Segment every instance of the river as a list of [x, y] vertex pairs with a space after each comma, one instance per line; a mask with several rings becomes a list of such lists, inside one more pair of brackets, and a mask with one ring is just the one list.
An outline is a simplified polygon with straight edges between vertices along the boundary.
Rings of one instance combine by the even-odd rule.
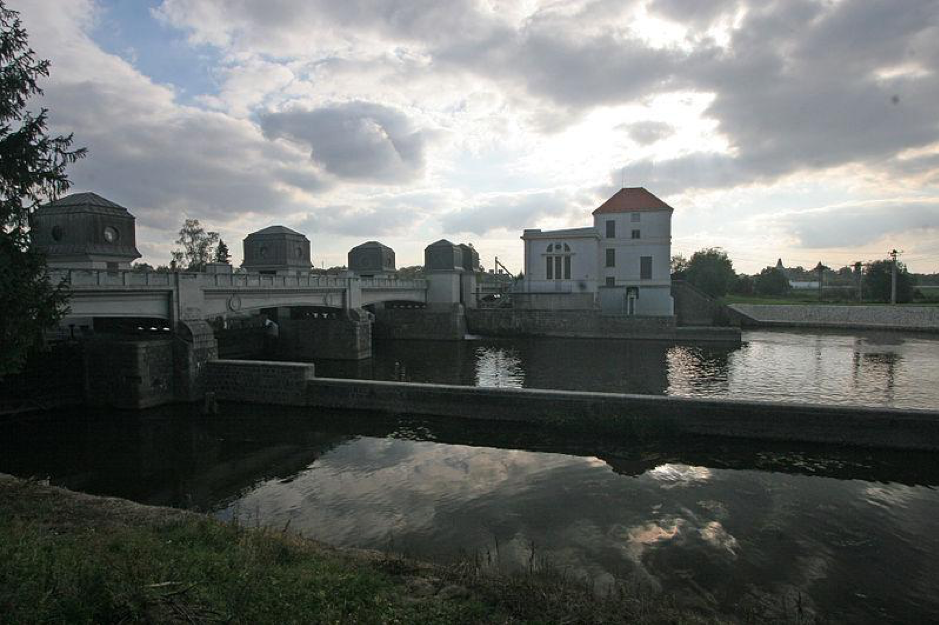
[[[189, 406], [165, 407], [134, 414], [82, 409], [0, 423], [0, 471], [41, 478], [77, 490], [203, 511], [225, 520], [289, 528], [333, 545], [382, 549], [442, 562], [469, 557], [501, 571], [549, 565], [590, 581], [601, 592], [621, 582], [655, 593], [666, 592], [688, 607], [744, 618], [799, 620], [799, 615], [837, 622], [939, 622], [939, 489], [939, 457], [930, 453], [903, 453], [709, 439], [617, 440], [547, 433], [529, 425], [478, 422], [229, 405], [222, 417], [204, 418]], [[488, 385], [530, 386], [705, 396], [726, 396], [935, 407], [938, 350], [935, 338], [910, 336], [749, 331], [737, 348], [559, 340], [472, 341], [464, 344], [380, 344], [372, 362], [354, 367], [319, 362], [320, 373], [409, 380]]]

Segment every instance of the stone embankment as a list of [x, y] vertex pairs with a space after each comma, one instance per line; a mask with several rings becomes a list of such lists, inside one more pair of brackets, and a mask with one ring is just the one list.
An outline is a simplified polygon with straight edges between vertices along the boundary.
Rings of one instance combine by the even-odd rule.
[[646, 340], [666, 340], [740, 342], [740, 332], [739, 328], [695, 327], [677, 327], [673, 317], [628, 317], [603, 314], [596, 310], [536, 310], [514, 309], [471, 309], [466, 311], [467, 327], [470, 333], [485, 336], [503, 337], [536, 336], [571, 338]]
[[803, 305], [764, 305], [734, 304], [729, 306], [735, 322], [745, 327], [809, 327], [939, 332], [939, 306], [903, 306]]
[[232, 361], [209, 362], [209, 383], [218, 400], [274, 404], [303, 405], [311, 407], [533, 423], [552, 429], [629, 437], [646, 436], [709, 436], [906, 449], [939, 450], [939, 411], [908, 409], [767, 402], [512, 388], [494, 388], [378, 381], [314, 378], [312, 365], [305, 363], [275, 363]]

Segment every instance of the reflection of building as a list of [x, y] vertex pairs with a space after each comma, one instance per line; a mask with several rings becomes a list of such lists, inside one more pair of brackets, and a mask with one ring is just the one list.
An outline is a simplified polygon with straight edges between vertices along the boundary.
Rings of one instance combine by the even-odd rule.
[[135, 246], [135, 218], [125, 208], [94, 193], [78, 193], [63, 197], [39, 208], [31, 218], [31, 233], [33, 245], [45, 253], [50, 267], [62, 267], [92, 269], [127, 269], [132, 261], [141, 256]]
[[671, 207], [642, 187], [621, 189], [593, 212], [594, 222], [593, 227], [548, 231], [525, 229], [522, 238], [525, 243], [524, 292], [531, 294], [552, 295], [552, 299], [543, 298], [549, 308], [571, 308], [570, 301], [578, 300], [612, 313], [624, 313], [630, 315], [673, 316], [670, 273]]
[[380, 277], [391, 277], [395, 275], [395, 254], [393, 249], [377, 241], [369, 241], [351, 249], [348, 254], [348, 268], [358, 276], [367, 278]]
[[283, 226], [274, 225], [250, 234], [244, 240], [244, 260], [241, 265], [245, 270], [266, 274], [281, 274], [299, 275], [309, 273], [311, 266], [311, 245], [306, 236]]

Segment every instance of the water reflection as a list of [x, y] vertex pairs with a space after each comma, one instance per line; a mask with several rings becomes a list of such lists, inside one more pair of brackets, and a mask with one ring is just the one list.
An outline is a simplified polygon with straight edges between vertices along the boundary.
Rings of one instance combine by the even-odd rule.
[[936, 337], [870, 333], [746, 331], [742, 345], [688, 345], [654, 341], [610, 341], [537, 338], [454, 342], [376, 342], [373, 359], [357, 363], [317, 362], [317, 374], [328, 377], [347, 377], [484, 386], [505, 386], [707, 397], [730, 397], [746, 399], [931, 408], [939, 407], [939, 341]]
[[928, 587], [939, 573], [939, 539], [933, 525], [939, 510], [939, 462], [932, 454], [871, 452], [811, 446], [753, 446], [745, 442], [692, 439], [621, 441], [566, 435], [561, 441], [536, 428], [445, 420], [385, 419], [374, 416], [236, 406], [226, 418], [206, 419], [177, 406], [135, 414], [74, 413], [52, 421], [20, 420], [0, 424], [0, 471], [51, 478], [51, 483], [144, 501], [213, 511], [218, 517], [292, 528], [332, 544], [394, 550], [429, 559], [448, 560], [462, 552], [484, 554], [500, 568], [527, 567], [532, 555], [590, 579], [600, 587], [619, 578], [674, 592], [692, 605], [715, 607], [729, 613], [752, 607], [768, 617], [782, 617], [779, 598], [803, 595], [805, 608], [835, 620], [939, 618], [939, 599]]

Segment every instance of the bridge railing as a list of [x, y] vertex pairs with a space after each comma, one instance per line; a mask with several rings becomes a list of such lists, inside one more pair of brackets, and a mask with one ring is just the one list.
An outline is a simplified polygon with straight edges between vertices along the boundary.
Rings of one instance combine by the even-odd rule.
[[126, 286], [139, 286], [170, 287], [172, 283], [172, 277], [170, 273], [156, 272], [139, 272], [124, 270], [113, 271], [92, 269], [50, 269], [49, 276], [53, 284], [65, 283], [73, 287]]
[[[189, 272], [177, 272], [181, 275], [194, 278], [204, 287], [215, 288], [348, 288], [353, 281], [358, 280], [360, 287], [366, 289], [399, 290], [425, 290], [427, 286], [426, 280], [403, 280], [379, 278], [360, 279], [320, 275], [273, 275], [250, 273], [238, 273], [220, 274]], [[50, 269], [49, 274], [52, 282], [56, 284], [63, 282], [73, 287], [135, 286], [140, 287], [172, 287], [175, 283], [174, 273], [160, 272], [141, 272], [126, 270], [80, 269]]]
[[202, 285], [211, 287], [300, 288], [344, 288], [348, 286], [349, 279], [345, 278], [315, 275], [276, 275], [245, 273], [234, 273], [230, 274], [199, 274]]
[[422, 279], [406, 280], [379, 278], [364, 278], [359, 281], [362, 289], [384, 289], [407, 290], [421, 290], [427, 288], [427, 281]]

